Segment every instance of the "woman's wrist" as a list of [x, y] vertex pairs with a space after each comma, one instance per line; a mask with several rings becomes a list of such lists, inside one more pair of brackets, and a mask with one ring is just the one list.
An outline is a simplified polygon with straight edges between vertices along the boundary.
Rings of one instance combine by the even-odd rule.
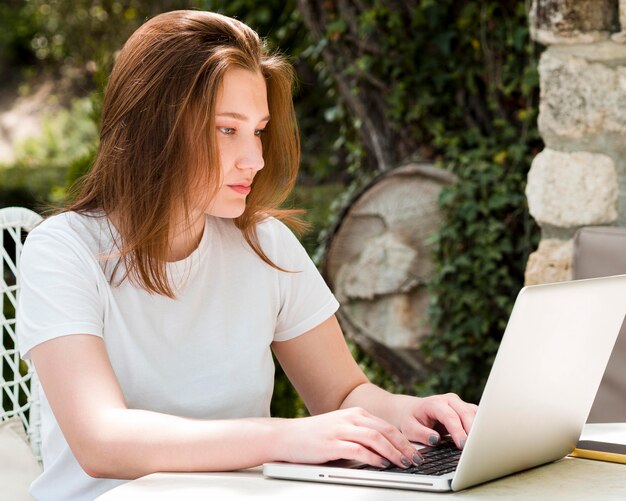
[[292, 434], [292, 429], [298, 420], [303, 418], [271, 418], [269, 421], [269, 427], [265, 439], [264, 448], [267, 454], [267, 462], [278, 461], [288, 462], [293, 461], [293, 457], [289, 447], [293, 445]]

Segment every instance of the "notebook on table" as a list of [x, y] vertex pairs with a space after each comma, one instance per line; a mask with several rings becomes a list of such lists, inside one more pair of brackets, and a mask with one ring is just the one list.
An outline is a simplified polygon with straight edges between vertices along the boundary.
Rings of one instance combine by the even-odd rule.
[[[383, 470], [352, 462], [341, 461], [319, 465], [284, 463], [268, 463], [263, 466], [264, 475], [275, 478], [436, 491], [456, 491], [562, 458], [574, 450], [588, 415], [614, 344], [626, 314], [626, 275], [525, 287], [518, 295], [482, 396], [477, 414], [463, 451], [455, 451], [457, 458], [445, 458], [446, 466], [434, 471], [426, 471], [432, 464], [428, 458], [421, 467], [422, 471], [405, 472], [398, 468]], [[426, 448], [423, 453], [432, 454], [432, 448]]]
[[575, 457], [621, 463], [626, 464], [626, 422], [624, 423], [606, 423], [602, 424], [594, 423], [587, 423], [584, 428], [580, 438], [574, 450], [570, 455]]

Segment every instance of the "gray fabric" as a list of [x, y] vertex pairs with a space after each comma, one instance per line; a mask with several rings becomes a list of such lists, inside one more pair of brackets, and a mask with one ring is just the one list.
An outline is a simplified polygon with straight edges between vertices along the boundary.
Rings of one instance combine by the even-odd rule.
[[[578, 230], [574, 238], [573, 279], [581, 279], [622, 274], [626, 274], [626, 228], [616, 227], [585, 227]], [[626, 422], [626, 323], [621, 330], [610, 359], [587, 422]]]
[[20, 419], [14, 417], [8, 420], [0, 422], [0, 498], [14, 501], [33, 500], [28, 491], [31, 483], [41, 472], [41, 467], [32, 453]]

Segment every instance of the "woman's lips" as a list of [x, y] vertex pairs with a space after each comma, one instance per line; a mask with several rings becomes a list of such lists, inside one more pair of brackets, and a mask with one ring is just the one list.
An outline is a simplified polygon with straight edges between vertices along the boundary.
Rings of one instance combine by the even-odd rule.
[[229, 188], [242, 195], [247, 195], [249, 194], [251, 190], [251, 186], [249, 185], [228, 185]]

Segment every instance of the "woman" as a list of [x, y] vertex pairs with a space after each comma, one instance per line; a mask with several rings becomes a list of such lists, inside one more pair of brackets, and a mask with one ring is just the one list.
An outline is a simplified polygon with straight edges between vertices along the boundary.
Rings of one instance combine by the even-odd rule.
[[[42, 404], [44, 474], [33, 483], [32, 493], [36, 499], [91, 499], [122, 481], [157, 471], [199, 471], [240, 469], [271, 461], [323, 462], [343, 457], [379, 466], [407, 466], [422, 461], [408, 440], [434, 444], [445, 429], [462, 448], [477, 408], [452, 395], [423, 398], [390, 394], [369, 383], [350, 355], [334, 314], [338, 305], [299, 243], [280, 220], [293, 221], [293, 214], [277, 209], [294, 184], [299, 160], [298, 136], [291, 96], [293, 71], [283, 58], [267, 53], [255, 32], [238, 21], [208, 12], [180, 11], [159, 15], [135, 31], [118, 56], [105, 95], [100, 147], [94, 165], [74, 202], [30, 233], [23, 252], [18, 332], [22, 353], [33, 360], [45, 393]], [[268, 417], [273, 381], [272, 350], [303, 399], [313, 417], [285, 420]]]

